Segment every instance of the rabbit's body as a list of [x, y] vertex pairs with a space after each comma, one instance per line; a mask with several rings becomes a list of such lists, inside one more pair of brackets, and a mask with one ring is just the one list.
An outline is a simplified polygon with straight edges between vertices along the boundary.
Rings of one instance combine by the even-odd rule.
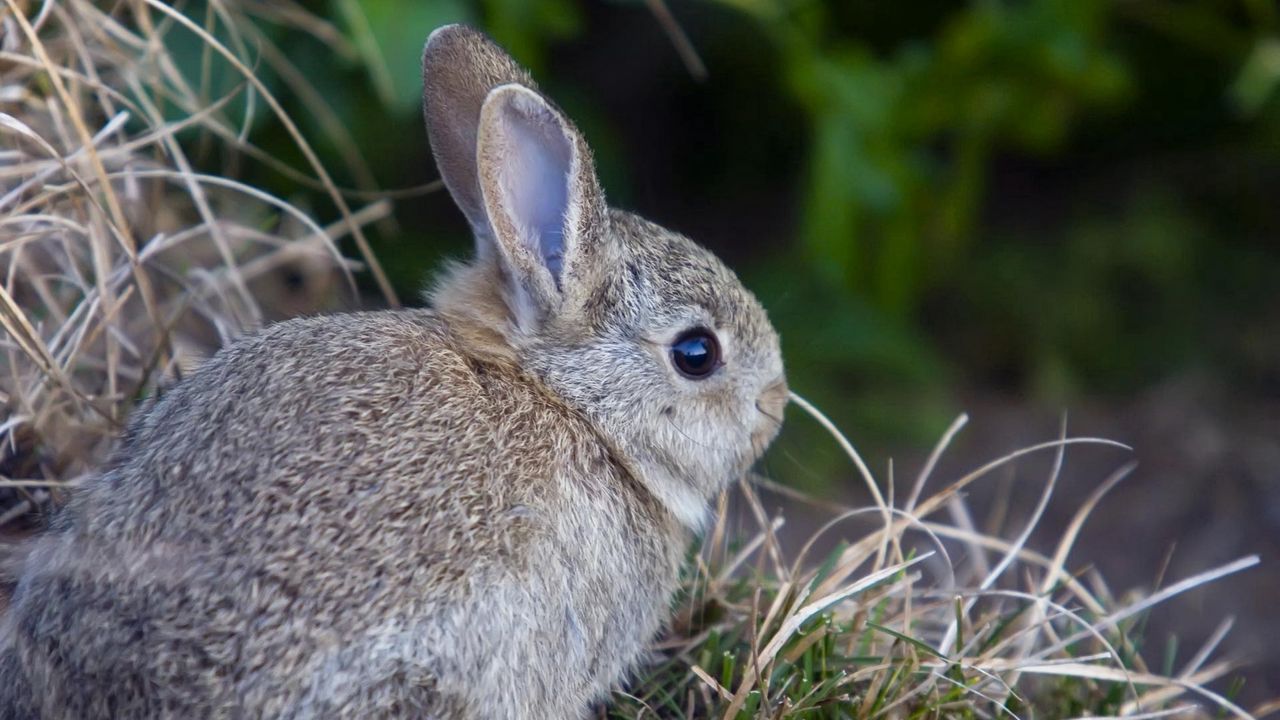
[[[689, 532], [616, 462], [589, 422], [510, 365], [474, 360], [434, 312], [404, 311], [345, 315], [285, 322], [231, 345], [136, 420], [113, 468], [79, 494], [34, 556], [10, 614], [15, 638], [0, 666], [0, 707], [32, 706], [36, 716], [90, 718], [199, 717], [220, 706], [250, 717], [416, 716], [452, 717], [466, 706], [468, 717], [572, 717], [610, 686], [663, 621]], [[110, 680], [118, 690], [108, 695], [87, 695], [81, 683]], [[306, 361], [319, 355], [333, 360], [322, 368]]]
[[437, 165], [478, 238], [476, 258], [448, 269], [431, 294], [432, 310], [379, 312], [287, 321], [233, 343], [139, 414], [107, 469], [84, 484], [30, 549], [0, 635], [0, 718], [276, 717], [577, 718], [626, 674], [664, 620], [686, 546], [715, 494], [749, 467], [776, 434], [787, 395], [777, 337], [760, 304], [714, 256], [684, 237], [605, 204], [584, 139], [510, 58], [476, 31], [454, 25], [432, 34], [424, 56], [426, 117]]

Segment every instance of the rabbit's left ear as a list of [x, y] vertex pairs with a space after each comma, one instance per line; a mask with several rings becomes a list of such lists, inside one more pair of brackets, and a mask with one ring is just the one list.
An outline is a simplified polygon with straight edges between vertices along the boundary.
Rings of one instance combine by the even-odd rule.
[[518, 83], [493, 88], [483, 103], [477, 137], [477, 165], [479, 185], [493, 237], [509, 271], [507, 293], [516, 324], [526, 331], [534, 330], [548, 316], [567, 310], [566, 304], [581, 300], [595, 283], [601, 269], [607, 211], [588, 147], [574, 126], [539, 93]]

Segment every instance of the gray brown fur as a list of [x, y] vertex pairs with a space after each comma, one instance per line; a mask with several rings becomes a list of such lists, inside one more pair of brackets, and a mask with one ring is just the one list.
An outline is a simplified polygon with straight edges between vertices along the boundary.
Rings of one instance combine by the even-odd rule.
[[[18, 589], [0, 631], [0, 718], [280, 717], [578, 718], [624, 676], [664, 621], [685, 550], [713, 494], [748, 467], [774, 436], [786, 394], [776, 336], [759, 304], [717, 259], [690, 241], [633, 216], [606, 208], [582, 138], [553, 106], [500, 86], [533, 82], [481, 34], [455, 25], [433, 33], [425, 57], [427, 117], [441, 173], [478, 233], [478, 257], [447, 272], [431, 293], [433, 309], [339, 315], [279, 323], [229, 346], [137, 415], [110, 466], [83, 486], [28, 553]], [[573, 149], [563, 269], [550, 271], [505, 217], [486, 182], [511, 182], [481, 132], [452, 127], [508, 110], [567, 136]], [[697, 383], [676, 375], [666, 356], [672, 336], [692, 323], [714, 328], [726, 348], [726, 367]]]

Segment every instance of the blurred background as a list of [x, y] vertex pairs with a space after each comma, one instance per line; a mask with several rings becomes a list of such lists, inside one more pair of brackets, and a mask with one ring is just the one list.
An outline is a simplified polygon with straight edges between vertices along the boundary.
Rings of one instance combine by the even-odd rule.
[[[1099, 447], [1071, 450], [1055, 501], [1032, 545], [1049, 550], [1083, 500], [1117, 467], [1135, 458], [1139, 467], [1095, 511], [1069, 565], [1102, 570], [1114, 593], [1165, 584], [1248, 553], [1260, 553], [1263, 566], [1191, 595], [1150, 617], [1145, 650], [1158, 661], [1184, 662], [1227, 614], [1240, 617], [1229, 652], [1254, 664], [1243, 685], [1223, 689], [1257, 701], [1280, 690], [1280, 340], [1280, 6], [1272, 0], [694, 0], [341, 0], [295, 3], [244, 2], [276, 57], [256, 70], [310, 137], [340, 185], [416, 189], [436, 179], [420, 117], [419, 57], [425, 36], [441, 23], [463, 21], [482, 27], [520, 60], [586, 133], [611, 202], [685, 233], [721, 255], [761, 297], [783, 337], [790, 384], [832, 417], [884, 478], [894, 457], [898, 486], [907, 487], [933, 445], [962, 410], [972, 419], [944, 455], [935, 486], [1010, 450], [1056, 437], [1065, 412], [1069, 434], [1109, 437], [1135, 447], [1133, 454]], [[395, 201], [394, 217], [370, 229], [373, 245], [399, 295], [412, 305], [440, 262], [470, 252], [468, 229], [445, 193], [409, 191]], [[780, 483], [844, 504], [867, 501], [846, 458], [813, 422], [795, 412], [762, 470]], [[1018, 530], [1042, 491], [1050, 460], [1023, 462], [970, 494], [976, 524]], [[328, 197], [265, 164], [245, 162], [239, 177], [332, 219]], [[297, 167], [306, 166], [286, 131], [263, 112], [250, 125], [257, 146]], [[200, 43], [190, 42], [184, 74], [216, 73]], [[197, 162], [224, 169], [230, 159], [190, 138]], [[311, 12], [329, 25], [298, 33], [296, 23]], [[789, 525], [803, 536], [809, 510], [795, 507]], [[168, 41], [182, 59], [184, 31], [175, 27]], [[307, 275], [285, 278], [304, 293]]]

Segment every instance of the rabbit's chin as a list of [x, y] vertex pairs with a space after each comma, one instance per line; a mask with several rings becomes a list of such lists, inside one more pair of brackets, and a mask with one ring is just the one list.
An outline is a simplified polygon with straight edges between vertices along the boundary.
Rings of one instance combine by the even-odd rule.
[[711, 501], [717, 494], [748, 473], [779, 432], [776, 423], [753, 431], [751, 438], [751, 449], [737, 463], [721, 470], [717, 477], [705, 477], [696, 482], [686, 476], [678, 475], [663, 467], [647, 468], [641, 471], [645, 484], [671, 513], [685, 526], [697, 534], [705, 529], [710, 517]]
[[758, 423], [756, 427], [751, 433], [750, 439], [751, 445], [751, 453], [741, 469], [742, 474], [747, 472], [762, 456], [779, 433], [781, 427], [781, 423], [767, 416], [762, 422]]
[[705, 491], [691, 484], [686, 478], [678, 477], [666, 470], [659, 470], [646, 473], [645, 483], [658, 499], [677, 519], [683, 525], [695, 533], [701, 532], [706, 526], [710, 516], [709, 509], [709, 499]]

